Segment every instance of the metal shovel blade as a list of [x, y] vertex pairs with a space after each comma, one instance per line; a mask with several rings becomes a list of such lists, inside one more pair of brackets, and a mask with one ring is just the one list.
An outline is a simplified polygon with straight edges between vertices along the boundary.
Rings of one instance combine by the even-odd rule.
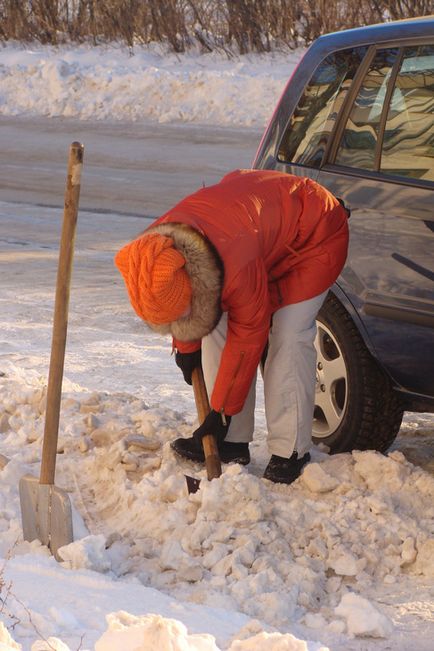
[[29, 474], [20, 479], [19, 487], [24, 539], [29, 542], [38, 539], [49, 548], [57, 560], [62, 560], [57, 553], [59, 548], [73, 542], [72, 512], [69, 495], [63, 490], [52, 484], [40, 484], [37, 478]]
[[200, 480], [196, 478], [186, 475], [185, 476], [187, 485], [187, 489], [189, 494], [193, 494], [197, 492], [199, 490], [200, 486]]
[[[208, 480], [210, 481], [221, 476], [221, 463], [219, 458], [218, 451], [214, 436], [210, 435], [205, 435], [202, 440], [204, 450], [207, 475]], [[197, 478], [185, 475], [188, 493], [193, 494], [197, 492], [200, 488], [201, 480]]]

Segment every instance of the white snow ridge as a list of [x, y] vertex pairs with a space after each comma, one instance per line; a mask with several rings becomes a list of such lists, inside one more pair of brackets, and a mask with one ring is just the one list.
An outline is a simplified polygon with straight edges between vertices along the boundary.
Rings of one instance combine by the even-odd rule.
[[7, 46], [1, 51], [0, 80], [0, 114], [7, 115], [36, 114], [36, 115], [74, 117], [83, 119], [140, 120], [146, 118], [163, 123], [176, 121], [241, 126], [264, 125], [296, 64], [302, 52], [268, 55], [268, 57], [253, 55], [238, 58], [235, 62], [222, 55], [176, 55], [165, 52], [158, 45], [146, 49], [136, 48], [134, 55], [120, 49], [105, 47], [92, 48], [87, 46], [54, 48], [44, 47], [35, 44], [30, 48]]

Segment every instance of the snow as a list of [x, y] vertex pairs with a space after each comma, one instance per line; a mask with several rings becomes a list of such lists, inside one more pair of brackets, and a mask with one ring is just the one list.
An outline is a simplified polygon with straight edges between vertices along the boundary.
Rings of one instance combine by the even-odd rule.
[[[67, 563], [67, 567], [74, 569], [84, 568], [85, 569], [91, 569], [97, 572], [103, 572], [111, 569], [111, 561], [106, 549], [106, 541], [104, 535], [100, 534], [98, 535], [87, 535], [69, 544], [59, 548], [58, 552], [61, 559]], [[74, 528], [74, 536], [77, 538], [76, 530]]]
[[150, 615], [138, 618], [123, 612], [107, 616], [108, 629], [98, 641], [95, 646], [95, 651], [116, 651], [120, 648], [133, 651], [139, 649], [168, 649], [175, 651], [218, 651], [214, 638], [209, 635], [189, 635], [185, 626], [177, 620], [165, 619], [159, 615]]
[[54, 48], [35, 45], [28, 47], [7, 44], [0, 52], [0, 115], [35, 115], [77, 117], [82, 119], [141, 120], [145, 118], [164, 123], [176, 121], [245, 126], [264, 125], [271, 115], [271, 111], [301, 55], [301, 51], [260, 55], [250, 55], [233, 59], [221, 54], [175, 54], [166, 52], [159, 44], [143, 49], [137, 46], [133, 54], [120, 48], [87, 46]]
[[351, 593], [347, 593], [343, 597], [335, 612], [338, 616], [342, 616], [346, 620], [348, 633], [352, 635], [380, 637], [387, 637], [393, 632], [393, 626], [390, 620], [380, 612], [367, 600], [359, 595]]
[[[146, 219], [80, 212], [73, 277], [55, 484], [69, 492], [74, 512], [74, 542], [62, 548], [59, 564], [38, 541], [22, 541], [18, 480], [27, 473], [38, 477], [43, 433], [60, 215], [56, 209], [0, 203], [0, 222], [2, 226], [0, 317], [0, 600], [0, 649], [130, 651], [154, 649], [188, 651], [355, 651], [431, 649], [434, 632], [434, 478], [430, 459], [419, 455], [420, 445], [434, 433], [432, 415], [407, 415], [398, 441], [388, 456], [371, 451], [330, 456], [314, 447], [311, 463], [292, 486], [276, 485], [261, 478], [267, 459], [263, 400], [259, 397], [251, 466], [225, 466], [221, 479], [208, 482], [201, 466], [175, 459], [168, 443], [177, 436], [189, 434], [196, 423], [193, 395], [173, 363], [168, 339], [146, 330], [131, 309], [120, 277], [113, 264], [114, 251], [146, 227]], [[287, 55], [231, 61], [216, 57], [164, 56], [155, 51], [140, 51], [130, 58], [122, 50], [6, 46], [1, 51], [0, 111], [8, 115], [22, 113], [122, 119], [158, 118], [237, 124], [263, 123], [291, 70]], [[184, 474], [201, 478], [201, 491], [188, 496]], [[74, 92], [80, 84], [87, 92]]]
[[302, 476], [303, 483], [313, 493], [319, 492], [320, 493], [334, 490], [338, 485], [338, 481], [325, 472], [322, 466], [317, 463], [310, 463], [305, 469]]

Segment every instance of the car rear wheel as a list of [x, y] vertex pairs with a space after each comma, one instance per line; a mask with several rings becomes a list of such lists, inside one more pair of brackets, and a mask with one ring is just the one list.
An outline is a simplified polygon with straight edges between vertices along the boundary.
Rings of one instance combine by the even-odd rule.
[[320, 311], [317, 318], [317, 334], [316, 338], [317, 360], [316, 393], [313, 428], [313, 439], [316, 444], [324, 443], [332, 453], [369, 449], [384, 451], [391, 445], [399, 430], [403, 413], [398, 397], [393, 390], [389, 379], [371, 356], [350, 316], [333, 294], [329, 293], [328, 297]]

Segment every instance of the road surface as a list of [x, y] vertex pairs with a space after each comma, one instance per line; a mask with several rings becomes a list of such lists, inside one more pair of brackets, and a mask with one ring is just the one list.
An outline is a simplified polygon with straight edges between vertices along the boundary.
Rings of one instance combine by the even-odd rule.
[[179, 124], [162, 125], [154, 123], [87, 122], [63, 118], [46, 118], [0, 117], [0, 201], [29, 203], [57, 207], [63, 205], [63, 197], [68, 149], [71, 142], [78, 140], [85, 145], [85, 158], [80, 203], [81, 209], [122, 214], [156, 216], [164, 212], [184, 196], [196, 190], [204, 183], [208, 185], [217, 181], [227, 172], [240, 167], [250, 167], [263, 130], [253, 129], [239, 129]]

